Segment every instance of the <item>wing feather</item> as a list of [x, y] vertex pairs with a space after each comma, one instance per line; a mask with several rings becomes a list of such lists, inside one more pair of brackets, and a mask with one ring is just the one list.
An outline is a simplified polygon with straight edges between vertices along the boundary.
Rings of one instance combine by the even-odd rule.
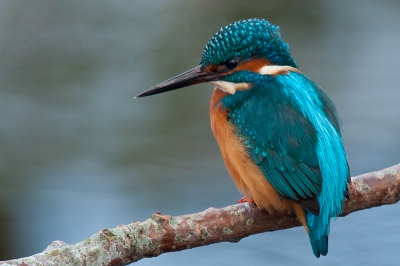
[[287, 103], [272, 101], [266, 97], [254, 97], [249, 99], [240, 107], [230, 112], [231, 116], [236, 118], [229, 121], [236, 126], [237, 134], [243, 141], [247, 148], [247, 152], [259, 167], [272, 186], [283, 196], [294, 200], [309, 212], [318, 215], [320, 210], [319, 202], [316, 196], [321, 192], [322, 176], [319, 167], [316, 151], [317, 140], [315, 128], [312, 125], [301, 113]]

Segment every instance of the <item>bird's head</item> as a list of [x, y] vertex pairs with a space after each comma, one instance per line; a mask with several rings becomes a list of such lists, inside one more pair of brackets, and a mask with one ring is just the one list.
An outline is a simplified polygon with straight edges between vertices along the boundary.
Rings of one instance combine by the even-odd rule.
[[279, 27], [271, 24], [266, 20], [262, 19], [249, 19], [239, 21], [232, 23], [221, 29], [213, 36], [207, 44], [203, 52], [201, 63], [196, 67], [161, 83], [139, 94], [134, 98], [139, 98], [177, 89], [200, 83], [209, 82], [213, 83], [220, 89], [233, 95], [238, 90], [249, 89], [256, 82], [260, 80], [264, 80], [276, 75], [287, 73], [289, 71], [297, 71], [297, 65], [290, 53], [289, 45], [284, 42], [280, 36]]

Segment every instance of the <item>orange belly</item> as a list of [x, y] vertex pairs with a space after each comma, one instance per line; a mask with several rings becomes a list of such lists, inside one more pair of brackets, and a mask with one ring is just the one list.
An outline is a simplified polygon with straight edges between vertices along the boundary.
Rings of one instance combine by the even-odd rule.
[[269, 183], [267, 179], [255, 163], [248, 154], [242, 141], [236, 136], [234, 126], [227, 120], [227, 110], [223, 107], [221, 100], [228, 94], [218, 89], [215, 89], [212, 96], [210, 110], [211, 127], [221, 151], [222, 156], [229, 173], [234, 181], [239, 191], [244, 194], [249, 199], [250, 195], [258, 207], [267, 210], [270, 214], [275, 210], [279, 212], [289, 211], [290, 212], [294, 211], [307, 230], [305, 215], [303, 208], [293, 201], [282, 197], [273, 186]]

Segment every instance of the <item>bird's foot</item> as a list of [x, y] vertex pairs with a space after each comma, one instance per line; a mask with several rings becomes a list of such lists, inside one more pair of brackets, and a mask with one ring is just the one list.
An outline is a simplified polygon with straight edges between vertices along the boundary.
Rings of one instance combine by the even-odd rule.
[[245, 203], [247, 202], [251, 204], [255, 204], [255, 203], [254, 199], [250, 196], [249, 198], [245, 197], [243, 197], [237, 201], [239, 202], [237, 203]]

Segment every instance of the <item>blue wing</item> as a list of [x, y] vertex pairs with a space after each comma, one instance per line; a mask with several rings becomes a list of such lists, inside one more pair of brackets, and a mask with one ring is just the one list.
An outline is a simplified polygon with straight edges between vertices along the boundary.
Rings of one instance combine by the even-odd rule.
[[319, 166], [318, 159], [316, 152], [317, 138], [317, 133], [311, 122], [304, 117], [300, 112], [286, 102], [270, 98], [264, 93], [255, 93], [253, 88], [253, 96], [249, 97], [238, 106], [229, 110], [229, 121], [237, 127], [237, 134], [244, 142], [250, 156], [259, 167], [268, 180], [281, 195], [296, 201], [304, 208], [315, 215], [319, 215], [320, 207], [316, 195], [320, 193], [322, 188], [322, 177]]

